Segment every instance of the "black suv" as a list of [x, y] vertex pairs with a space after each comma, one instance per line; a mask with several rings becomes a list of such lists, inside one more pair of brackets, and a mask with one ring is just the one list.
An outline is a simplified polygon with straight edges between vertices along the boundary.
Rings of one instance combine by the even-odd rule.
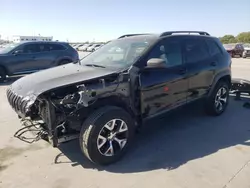
[[[7, 91], [7, 97], [10, 104], [22, 120], [25, 126], [16, 133], [16, 137], [23, 139], [22, 134], [25, 128], [37, 129], [37, 138], [42, 138], [49, 141], [55, 147], [61, 143], [75, 138], [79, 138], [81, 148], [86, 157], [95, 163], [103, 165], [113, 163], [119, 159], [133, 142], [134, 133], [146, 120], [188, 103], [201, 99], [205, 101], [205, 109], [209, 114], [217, 116], [225, 112], [229, 99], [229, 91], [231, 84], [231, 58], [218, 39], [204, 32], [187, 31], [189, 32], [165, 32], [161, 34], [143, 34], [125, 35], [108, 43], [98, 50], [90, 54], [78, 62], [38, 72], [22, 78], [13, 83]], [[200, 35], [192, 35], [188, 33], [197, 33]]]
[[52, 67], [59, 65], [66, 64], [70, 62], [78, 60], [78, 52], [67, 43], [61, 42], [36, 42], [23, 42], [10, 44], [3, 49], [0, 49], [0, 82], [5, 80], [7, 75], [9, 76], [25, 74], [34, 72]]

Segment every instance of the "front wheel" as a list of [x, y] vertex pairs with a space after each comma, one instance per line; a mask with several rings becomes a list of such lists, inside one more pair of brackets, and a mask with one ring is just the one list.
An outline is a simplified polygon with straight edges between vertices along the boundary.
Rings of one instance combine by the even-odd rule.
[[107, 165], [115, 162], [119, 160], [125, 153], [133, 140], [134, 135], [135, 131], [135, 124], [133, 120], [129, 114], [121, 108], [111, 106], [107, 106], [109, 107], [100, 108], [87, 118], [83, 124], [80, 134], [80, 138], [79, 138], [81, 149], [84, 154], [88, 159], [94, 163], [102, 165]]
[[205, 107], [206, 111], [208, 114], [217, 116], [222, 114], [225, 111], [229, 101], [229, 87], [228, 83], [227, 83], [223, 81], [219, 81], [215, 87], [214, 91], [212, 93], [207, 99]]

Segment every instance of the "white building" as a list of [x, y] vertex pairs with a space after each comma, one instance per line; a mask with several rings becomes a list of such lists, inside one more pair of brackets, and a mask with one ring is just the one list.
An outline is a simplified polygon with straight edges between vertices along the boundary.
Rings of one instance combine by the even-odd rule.
[[53, 39], [53, 37], [51, 36], [47, 37], [43, 36], [13, 36], [12, 39], [13, 42], [17, 42], [28, 41], [52, 41]]

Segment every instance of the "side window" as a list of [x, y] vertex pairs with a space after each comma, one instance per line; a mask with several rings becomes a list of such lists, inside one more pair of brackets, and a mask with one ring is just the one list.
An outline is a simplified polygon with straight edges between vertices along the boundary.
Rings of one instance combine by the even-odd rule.
[[23, 46], [23, 53], [35, 53], [40, 52], [40, 49], [38, 44], [27, 44]]
[[46, 52], [50, 51], [50, 45], [48, 44], [42, 44], [38, 45], [40, 46], [40, 51], [42, 52]]
[[211, 40], [206, 40], [208, 46], [209, 52], [211, 56], [214, 56], [218, 54], [222, 53], [219, 47], [216, 43], [215, 41]]
[[209, 56], [208, 48], [204, 40], [202, 39], [196, 38], [192, 38], [194, 39], [189, 39], [185, 40], [184, 47], [185, 53], [185, 57], [186, 63], [196, 63], [204, 60], [208, 58], [209, 58], [210, 54]]
[[63, 45], [57, 44], [50, 44], [50, 50], [52, 51], [61, 50], [65, 50], [66, 49]]
[[162, 41], [157, 45], [153, 49], [150, 53], [148, 59], [155, 58], [160, 58], [164, 60], [165, 60], [167, 67], [172, 67], [180, 65], [182, 65], [182, 53], [181, 40], [178, 38], [167, 38], [169, 39], [165, 39]]

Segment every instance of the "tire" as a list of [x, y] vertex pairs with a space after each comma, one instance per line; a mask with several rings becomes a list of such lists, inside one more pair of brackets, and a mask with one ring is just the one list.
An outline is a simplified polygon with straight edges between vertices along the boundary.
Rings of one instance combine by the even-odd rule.
[[6, 79], [6, 73], [4, 69], [0, 67], [0, 83], [5, 81]]
[[[223, 81], [219, 81], [216, 85], [212, 93], [207, 99], [205, 104], [205, 108], [206, 112], [210, 115], [217, 116], [221, 115], [226, 109], [228, 105], [229, 101], [229, 84]], [[221, 100], [218, 99], [217, 94], [219, 93], [219, 90], [223, 91], [221, 90], [224, 88], [226, 92], [225, 93], [222, 97], [221, 95]], [[220, 105], [218, 102], [218, 100], [219, 100], [222, 106], [221, 107], [223, 108], [219, 108]], [[223, 102], [223, 98], [225, 100], [226, 98], [226, 102]], [[217, 106], [218, 104], [219, 106]]]
[[[91, 161], [96, 164], [103, 165], [107, 165], [116, 162], [123, 157], [133, 140], [135, 132], [135, 124], [131, 116], [127, 112], [120, 108], [112, 106], [107, 106], [97, 110], [85, 120], [81, 129], [79, 140], [81, 149], [84, 155]], [[113, 119], [117, 119], [115, 122], [116, 127], [113, 127], [113, 132], [116, 128], [116, 131], [121, 130], [122, 126], [120, 120], [124, 121], [127, 128], [126, 131], [123, 130], [118, 134], [114, 136], [116, 138], [109, 138], [104, 136], [104, 132], [107, 136], [107, 133], [111, 131], [106, 128], [108, 122], [115, 120]], [[121, 139], [126, 137], [126, 142], [120, 142], [122, 146], [121, 148], [116, 140], [118, 137], [118, 135], [120, 140]], [[114, 151], [114, 155], [111, 155], [112, 153], [110, 149], [110, 142]], [[98, 138], [100, 134], [103, 139], [105, 137], [106, 141]], [[101, 145], [98, 150], [98, 143]], [[112, 139], [112, 141], [108, 140]]]
[[235, 56], [235, 55], [232, 51], [231, 57], [234, 58]]
[[58, 63], [59, 67], [60, 65], [64, 65], [70, 63], [70, 61], [68, 60], [63, 60]]

